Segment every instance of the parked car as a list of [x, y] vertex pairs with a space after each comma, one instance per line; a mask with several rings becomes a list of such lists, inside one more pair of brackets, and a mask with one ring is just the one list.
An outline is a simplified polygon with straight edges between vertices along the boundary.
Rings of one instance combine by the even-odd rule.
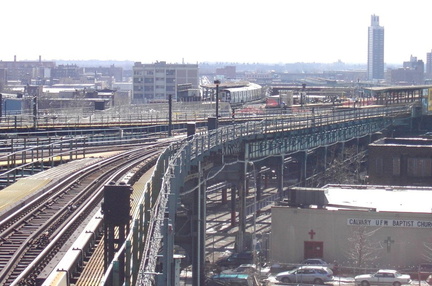
[[224, 274], [242, 274], [240, 273], [247, 274], [253, 274], [255, 273], [257, 269], [255, 264], [241, 264], [241, 265], [234, 269], [230, 269], [222, 271], [221, 273]]
[[304, 260], [300, 263], [302, 266], [307, 265], [316, 265], [323, 266], [331, 268], [333, 268], [333, 265], [327, 262], [320, 258], [309, 258]]
[[426, 280], [430, 274], [431, 276], [432, 274], [432, 264], [426, 263], [424, 264], [420, 264], [418, 268], [418, 274], [416, 278], [422, 280]]
[[430, 275], [426, 278], [426, 282], [430, 285], [432, 285], [432, 275]]
[[420, 280], [425, 281], [429, 275], [432, 275], [432, 264], [430, 263], [423, 263], [414, 267], [408, 268], [402, 270], [403, 272], [409, 274], [411, 277], [411, 279]]
[[239, 253], [234, 253], [226, 257], [224, 257], [217, 261], [216, 264], [220, 267], [237, 267], [242, 264], [249, 264], [253, 263], [253, 253], [250, 251], [247, 251]]
[[311, 265], [307, 266], [301, 266], [298, 268], [290, 271], [278, 273], [275, 278], [278, 281], [286, 283], [304, 283], [323, 284], [333, 280], [333, 273], [331, 269], [327, 267], [323, 266], [314, 266]]
[[411, 279], [410, 275], [406, 274], [402, 274], [395, 270], [383, 269], [376, 272], [377, 273], [369, 274], [365, 274], [359, 275], [355, 277], [355, 284], [360, 286], [379, 285], [387, 285], [400, 286], [403, 284], [411, 284]]
[[216, 286], [227, 285], [246, 286], [253, 286], [254, 284], [252, 276], [248, 274], [224, 274], [220, 274], [214, 275], [206, 282], [206, 286]]
[[260, 270], [259, 277], [262, 279], [268, 280], [267, 278], [275, 277], [278, 273], [290, 271], [295, 269], [299, 266], [295, 266], [288, 264], [273, 263], [273, 264], [264, 265]]

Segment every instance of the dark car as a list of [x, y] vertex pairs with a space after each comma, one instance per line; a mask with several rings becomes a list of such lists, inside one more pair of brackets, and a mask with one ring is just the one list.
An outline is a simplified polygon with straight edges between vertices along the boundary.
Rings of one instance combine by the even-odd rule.
[[432, 274], [432, 264], [426, 263], [428, 264], [420, 264], [418, 268], [418, 274], [416, 278], [420, 280], [425, 280], [429, 277], [428, 276]]
[[216, 262], [217, 265], [221, 267], [237, 267], [242, 264], [249, 264], [253, 263], [253, 253], [250, 251], [246, 251], [244, 252], [238, 253], [234, 253], [230, 255], [227, 257], [222, 258]]
[[404, 272], [408, 273], [411, 277], [413, 279], [417, 280], [421, 280], [423, 281], [427, 279], [429, 275], [432, 275], [432, 264], [430, 263], [423, 263], [409, 269], [404, 270]]

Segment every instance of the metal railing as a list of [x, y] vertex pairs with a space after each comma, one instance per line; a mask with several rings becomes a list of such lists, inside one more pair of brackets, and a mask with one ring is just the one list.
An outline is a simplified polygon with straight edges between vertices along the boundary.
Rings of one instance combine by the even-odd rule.
[[37, 132], [31, 133], [32, 137], [26, 137], [22, 138], [12, 135], [10, 139], [2, 139], [0, 150], [0, 184], [6, 186], [15, 182], [20, 177], [31, 175], [58, 164], [85, 157], [89, 150], [104, 146], [118, 146], [126, 144], [139, 144], [154, 140], [158, 138], [166, 137], [166, 132], [150, 132], [150, 130], [158, 130], [158, 126], [151, 126], [153, 127], [140, 128], [140, 131], [130, 131], [131, 128], [120, 129], [116, 130], [110, 129], [104, 129], [90, 130], [91, 134], [85, 134], [84, 130], [76, 131], [79, 134], [75, 136], [53, 136], [56, 132], [48, 133], [50, 137], [39, 137]]

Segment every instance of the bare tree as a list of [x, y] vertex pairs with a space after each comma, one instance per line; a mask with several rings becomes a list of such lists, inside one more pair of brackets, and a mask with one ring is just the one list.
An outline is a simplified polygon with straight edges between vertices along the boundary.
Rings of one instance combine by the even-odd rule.
[[[328, 147], [328, 160], [329, 164], [325, 166], [316, 165], [314, 173], [317, 175], [313, 177], [314, 181], [309, 184], [318, 187], [327, 184], [359, 184], [363, 182], [360, 177], [360, 173], [365, 170], [366, 155], [366, 151], [362, 150], [358, 150], [357, 146], [347, 147], [342, 150], [334, 146]], [[319, 160], [317, 164], [324, 164], [323, 160]], [[325, 171], [318, 173], [320, 169], [325, 169]]]
[[425, 260], [425, 261], [430, 262], [432, 262], [432, 243], [430, 242], [424, 242], [425, 251], [424, 252], [422, 255]]
[[351, 236], [347, 238], [350, 243], [349, 248], [347, 252], [347, 257], [350, 262], [354, 267], [355, 270], [371, 266], [371, 265], [379, 256], [380, 251], [382, 248], [379, 243], [373, 242], [372, 238], [379, 229], [380, 228], [371, 230], [364, 226], [357, 226], [359, 227], [354, 227]]

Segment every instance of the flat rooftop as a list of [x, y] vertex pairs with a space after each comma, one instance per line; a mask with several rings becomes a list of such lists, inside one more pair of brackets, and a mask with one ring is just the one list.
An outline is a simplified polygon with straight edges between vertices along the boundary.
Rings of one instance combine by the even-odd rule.
[[409, 85], [407, 86], [390, 86], [370, 87], [364, 87], [365, 90], [368, 90], [378, 92], [382, 92], [387, 91], [385, 92], [392, 91], [405, 91], [410, 90], [408, 91], [416, 90], [427, 89], [432, 88], [432, 86], [430, 85]]
[[323, 189], [329, 205], [327, 209], [335, 208], [336, 209], [343, 209], [345, 205], [347, 209], [352, 209], [353, 207], [375, 209], [377, 211], [423, 213], [432, 213], [432, 187], [402, 186], [363, 185], [325, 185]]
[[424, 138], [382, 138], [370, 144], [372, 146], [424, 146], [432, 146], [432, 139]]

